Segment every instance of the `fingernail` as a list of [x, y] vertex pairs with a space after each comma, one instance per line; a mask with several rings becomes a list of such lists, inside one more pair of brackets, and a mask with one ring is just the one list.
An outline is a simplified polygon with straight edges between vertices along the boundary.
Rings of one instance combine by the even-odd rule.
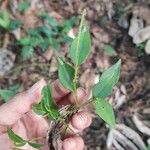
[[80, 112], [77, 114], [79, 119], [80, 119], [80, 124], [82, 125], [86, 125], [88, 120], [88, 116], [84, 113], [82, 112]]
[[36, 83], [28, 90], [27, 91], [28, 94], [32, 94], [36, 92], [38, 90], [40, 89], [38, 88], [42, 88], [44, 84], [45, 80], [44, 82], [44, 79], [42, 79]]
[[76, 143], [74, 139], [73, 138], [69, 138], [69, 139], [64, 140], [63, 145], [63, 149], [66, 150], [74, 150], [76, 146]]

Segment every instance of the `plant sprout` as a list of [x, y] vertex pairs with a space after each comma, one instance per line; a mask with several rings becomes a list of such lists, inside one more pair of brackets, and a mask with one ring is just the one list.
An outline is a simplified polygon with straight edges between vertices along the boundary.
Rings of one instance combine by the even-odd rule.
[[[98, 83], [92, 88], [92, 98], [91, 98], [87, 100], [82, 104], [79, 103], [79, 100], [77, 94], [77, 89], [79, 86], [79, 75], [80, 65], [83, 64], [89, 55], [91, 51], [91, 42], [89, 30], [85, 17], [86, 15], [86, 10], [84, 10], [82, 14], [81, 20], [79, 28], [79, 31], [76, 37], [73, 41], [70, 47], [69, 53], [70, 53], [71, 62], [66, 62], [65, 58], [59, 57], [57, 58], [58, 62], [58, 76], [59, 80], [63, 86], [69, 90], [74, 93], [75, 101], [75, 103], [66, 106], [62, 106], [62, 108], [60, 108], [55, 104], [55, 100], [53, 98], [52, 86], [51, 85], [47, 85], [43, 88], [42, 93], [42, 99], [40, 103], [33, 106], [33, 109], [36, 113], [45, 117], [46, 115], [51, 120], [55, 127], [58, 125], [61, 125], [61, 128], [59, 128], [59, 133], [62, 139], [65, 136], [66, 132], [69, 127], [69, 122], [73, 114], [77, 112], [82, 108], [90, 104], [94, 106], [96, 112], [111, 128], [115, 128], [115, 119], [114, 112], [112, 107], [109, 103], [107, 98], [111, 93], [114, 87], [118, 81], [119, 80], [121, 64], [121, 60], [119, 60], [113, 65], [102, 73]], [[30, 143], [30, 141], [23, 140], [23, 139], [19, 137], [9, 129], [8, 134], [11, 140], [13, 140], [15, 144], [15, 146], [21, 146], [27, 143], [34, 147], [35, 147], [35, 145]], [[56, 149], [54, 145], [51, 145], [52, 149]], [[43, 146], [39, 144], [37, 147]], [[52, 138], [54, 137], [49, 137]]]

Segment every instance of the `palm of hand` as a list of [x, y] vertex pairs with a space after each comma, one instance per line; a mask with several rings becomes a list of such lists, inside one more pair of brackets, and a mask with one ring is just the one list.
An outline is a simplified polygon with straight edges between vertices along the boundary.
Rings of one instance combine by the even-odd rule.
[[[9, 139], [6, 132], [8, 127], [11, 127], [14, 132], [19, 135], [24, 139], [38, 139], [37, 142], [43, 143], [45, 146], [40, 149], [43, 150], [48, 150], [48, 147], [46, 141], [47, 132], [49, 129], [49, 124], [45, 119], [31, 111], [31, 108], [32, 104], [37, 103], [41, 100], [41, 91], [45, 84], [45, 80], [41, 80], [32, 87], [32, 88], [25, 92], [18, 95], [13, 98], [7, 103], [3, 104], [0, 108], [0, 149], [7, 150], [12, 150], [13, 148], [13, 144]], [[91, 118], [89, 114], [85, 112], [81, 111], [72, 117], [70, 125], [72, 129], [76, 132], [82, 131], [85, 128], [89, 126], [91, 122]], [[53, 92], [54, 98], [59, 105], [65, 105], [74, 101], [73, 99], [73, 95], [67, 90], [61, 87], [57, 80], [54, 84], [53, 88]], [[65, 139], [63, 143], [63, 149], [66, 150], [76, 150], [74, 149], [82, 150], [84, 145], [81, 137], [78, 137], [74, 135], [71, 135], [71, 136]], [[83, 101], [85, 98], [85, 93], [82, 89], [77, 90], [80, 101]], [[29, 146], [30, 145], [25, 145], [22, 149], [29, 150], [33, 150], [35, 149]]]

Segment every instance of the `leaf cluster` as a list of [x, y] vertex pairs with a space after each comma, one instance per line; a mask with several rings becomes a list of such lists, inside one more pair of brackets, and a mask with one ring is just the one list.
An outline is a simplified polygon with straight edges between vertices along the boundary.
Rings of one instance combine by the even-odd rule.
[[26, 33], [26, 37], [23, 38], [18, 41], [19, 45], [22, 47], [21, 50], [21, 54], [24, 59], [28, 59], [32, 57], [34, 53], [34, 50], [38, 48], [41, 52], [43, 52], [50, 46], [57, 51], [60, 51], [60, 47], [67, 42], [71, 42], [73, 40], [67, 34], [72, 27], [77, 23], [77, 17], [73, 17], [69, 20], [66, 20], [62, 23], [60, 23], [46, 13], [42, 13], [37, 15], [41, 18], [45, 23], [41, 26], [35, 28], [31, 28], [27, 29]]
[[[71, 44], [69, 52], [70, 52], [70, 56], [72, 63], [70, 64], [61, 59], [57, 59], [59, 60], [58, 76], [60, 81], [64, 87], [75, 93], [76, 97], [76, 104], [78, 104], [78, 99], [76, 93], [78, 83], [79, 85], [78, 78], [78, 74], [80, 65], [85, 62], [86, 59], [89, 55], [91, 51], [91, 44], [90, 35], [87, 24], [85, 19], [85, 15], [86, 11], [84, 11], [82, 16], [78, 34]], [[113, 89], [114, 85], [115, 86], [119, 79], [120, 73], [121, 60], [118, 61], [118, 62], [103, 72], [100, 78], [98, 83], [93, 87], [93, 93], [92, 102], [96, 103], [94, 104], [96, 111], [97, 114], [112, 127], [116, 126], [115, 125], [115, 119], [113, 110], [107, 99], [107, 98], [111, 93]], [[112, 50], [113, 49], [109, 46], [106, 47]], [[90, 100], [89, 103], [91, 102]]]
[[47, 116], [52, 120], [56, 120], [58, 119], [60, 114], [59, 115], [59, 110], [57, 106], [54, 102], [52, 95], [52, 88], [49, 86], [47, 85], [43, 88], [42, 93], [42, 99], [40, 103], [38, 104], [32, 106], [34, 107], [32, 107], [35, 112], [40, 115]]
[[[66, 62], [64, 58], [58, 57], [58, 77], [62, 85], [66, 88], [73, 92], [74, 95], [76, 100], [74, 105], [71, 105], [67, 111], [65, 113], [65, 115], [61, 113], [60, 112], [58, 107], [55, 103], [52, 94], [52, 87], [48, 85], [45, 86], [42, 91], [42, 99], [40, 103], [33, 106], [33, 110], [38, 114], [40, 115], [47, 116], [54, 121], [61, 122], [64, 126], [65, 124], [65, 132], [69, 122], [70, 117], [80, 109], [88, 104], [93, 104], [95, 108], [96, 112], [100, 117], [101, 118], [113, 128], [115, 127], [115, 117], [113, 109], [107, 98], [111, 93], [113, 89], [114, 85], [115, 86], [119, 79], [121, 66], [121, 60], [119, 60], [113, 65], [104, 71], [100, 77], [99, 81], [92, 89], [92, 98], [88, 100], [84, 103], [83, 104], [79, 104], [78, 96], [77, 93], [77, 89], [79, 85], [79, 74], [80, 66], [85, 62], [91, 51], [91, 41], [89, 29], [85, 18], [86, 14], [86, 10], [84, 10], [82, 15], [78, 33], [75, 38], [72, 42], [69, 51], [71, 62]], [[47, 21], [51, 26], [52, 27], [56, 27], [58, 26], [56, 21], [49, 17], [44, 15], [44, 19], [48, 17]], [[19, 42], [23, 45], [29, 44], [31, 40], [29, 35], [29, 37], [24, 39]], [[49, 28], [44, 28], [44, 33], [46, 36], [51, 34], [54, 30], [49, 30]], [[30, 30], [30, 34], [35, 34], [37, 33], [33, 31], [35, 30]], [[68, 112], [69, 109], [70, 112]]]

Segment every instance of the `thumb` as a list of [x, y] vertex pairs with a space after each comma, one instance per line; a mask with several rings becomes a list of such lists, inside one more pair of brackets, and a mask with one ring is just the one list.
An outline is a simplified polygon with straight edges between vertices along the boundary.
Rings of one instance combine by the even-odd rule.
[[42, 79], [31, 87], [30, 89], [25, 92], [21, 93], [17, 95], [9, 101], [1, 106], [0, 107], [0, 125], [11, 125], [13, 124], [19, 119], [26, 113], [31, 109], [32, 104], [37, 103], [41, 100], [41, 91], [43, 87], [44, 87], [46, 83], [45, 80]]

